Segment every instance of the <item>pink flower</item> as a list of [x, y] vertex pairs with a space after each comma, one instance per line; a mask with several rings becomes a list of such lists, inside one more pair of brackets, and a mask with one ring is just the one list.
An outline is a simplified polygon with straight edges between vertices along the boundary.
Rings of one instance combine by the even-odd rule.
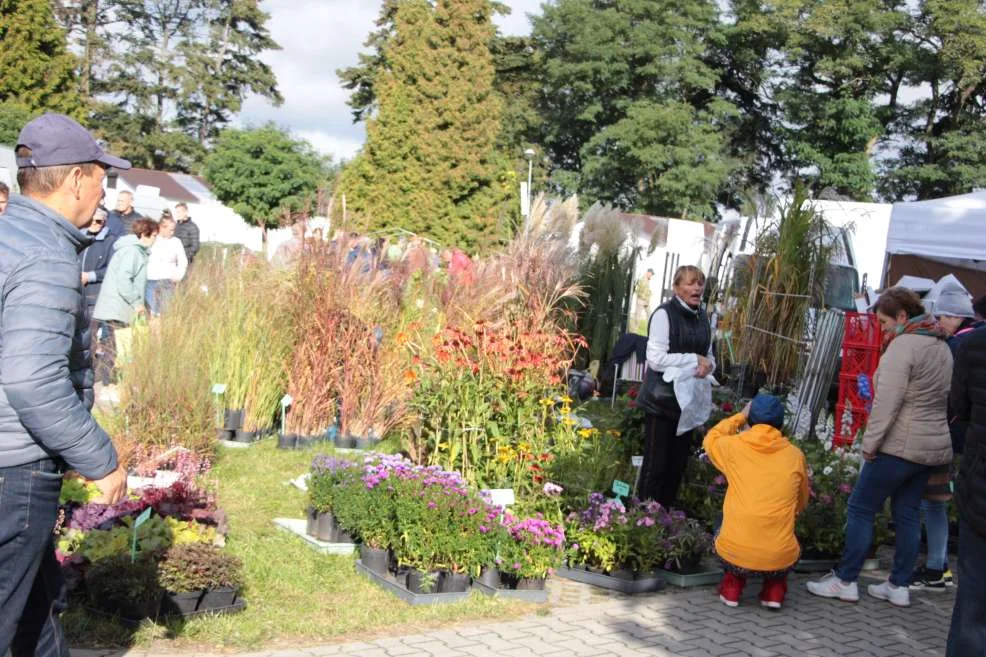
[[717, 486], [722, 486], [726, 484], [726, 478], [722, 475], [720, 474], [715, 477], [713, 481]]
[[839, 487], [839, 491], [842, 493], [847, 494], [851, 493], [852, 489], [851, 485], [847, 483], [842, 483]]
[[546, 482], [543, 487], [543, 492], [546, 496], [553, 497], [559, 496], [564, 490], [561, 486], [551, 482]]

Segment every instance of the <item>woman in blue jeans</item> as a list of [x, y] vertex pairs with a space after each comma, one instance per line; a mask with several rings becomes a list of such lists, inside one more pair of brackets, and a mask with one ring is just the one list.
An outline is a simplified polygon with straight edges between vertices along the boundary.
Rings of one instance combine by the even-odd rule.
[[952, 371], [952, 355], [945, 341], [947, 335], [931, 316], [926, 315], [920, 300], [915, 293], [904, 288], [891, 288], [883, 293], [876, 304], [876, 313], [884, 332], [884, 351], [874, 378], [875, 398], [863, 440], [862, 453], [865, 461], [849, 501], [845, 548], [838, 568], [819, 581], [807, 583], [809, 592], [818, 596], [852, 602], [859, 600], [857, 578], [872, 545], [874, 519], [889, 497], [896, 531], [895, 555], [890, 579], [866, 589], [871, 596], [902, 607], [910, 604], [908, 587], [920, 545], [920, 507], [931, 468], [950, 462], [952, 458], [946, 411]]

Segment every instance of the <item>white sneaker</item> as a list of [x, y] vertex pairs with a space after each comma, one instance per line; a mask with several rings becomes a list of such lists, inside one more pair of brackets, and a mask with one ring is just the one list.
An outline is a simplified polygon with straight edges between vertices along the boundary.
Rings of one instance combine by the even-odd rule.
[[848, 602], [858, 602], [859, 598], [858, 588], [856, 582], [848, 583], [844, 582], [837, 577], [834, 571], [831, 572], [819, 581], [807, 582], [807, 590], [814, 595], [826, 598], [833, 598]]
[[908, 607], [910, 603], [908, 586], [900, 587], [891, 584], [889, 580], [875, 585], [868, 585], [867, 590], [868, 594], [873, 597], [878, 599], [887, 601], [896, 606], [901, 607]]

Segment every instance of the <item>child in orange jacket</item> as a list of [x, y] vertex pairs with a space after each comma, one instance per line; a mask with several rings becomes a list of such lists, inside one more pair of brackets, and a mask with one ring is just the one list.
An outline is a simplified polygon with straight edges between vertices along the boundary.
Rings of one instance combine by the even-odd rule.
[[742, 412], [719, 423], [706, 434], [703, 446], [710, 460], [727, 479], [728, 485], [723, 510], [723, 522], [714, 543], [725, 572], [719, 587], [720, 598], [727, 606], [734, 607], [738, 605], [747, 576], [763, 576], [763, 587], [760, 593], [761, 604], [767, 608], [780, 609], [787, 591], [786, 577], [800, 556], [800, 548], [794, 532], [796, 517], [807, 505], [810, 490], [805, 455], [781, 434], [785, 409], [780, 399], [760, 393]]

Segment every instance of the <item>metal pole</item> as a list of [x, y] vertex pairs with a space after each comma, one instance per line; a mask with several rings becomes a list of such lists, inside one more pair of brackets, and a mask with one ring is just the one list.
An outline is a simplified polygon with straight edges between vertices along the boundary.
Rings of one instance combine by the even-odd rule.
[[530, 222], [532, 211], [532, 193], [531, 189], [532, 181], [532, 168], [533, 158], [528, 158], [528, 176], [527, 185], [528, 183], [527, 192], [528, 199], [527, 208], [527, 215], [525, 218], [525, 232], [528, 232], [530, 228]]

